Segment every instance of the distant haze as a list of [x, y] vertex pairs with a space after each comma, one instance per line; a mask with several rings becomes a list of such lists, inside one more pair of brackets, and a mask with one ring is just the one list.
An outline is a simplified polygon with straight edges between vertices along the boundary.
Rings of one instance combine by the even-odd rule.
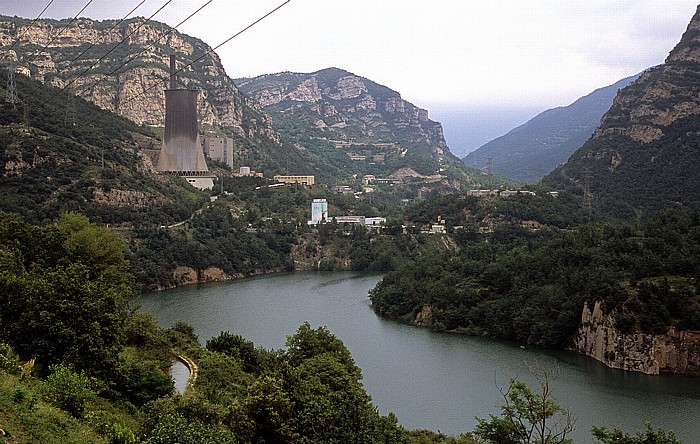
[[421, 104], [420, 106], [427, 108], [431, 119], [442, 123], [445, 138], [452, 153], [461, 158], [490, 141], [505, 134], [512, 129], [519, 126], [545, 110], [540, 107], [518, 107], [439, 105], [429, 105]]

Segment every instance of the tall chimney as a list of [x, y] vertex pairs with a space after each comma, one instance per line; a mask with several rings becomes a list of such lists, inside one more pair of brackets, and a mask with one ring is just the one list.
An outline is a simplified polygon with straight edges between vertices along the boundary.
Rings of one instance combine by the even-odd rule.
[[176, 59], [174, 54], [170, 54], [170, 89], [173, 89], [172, 90], [176, 89]]

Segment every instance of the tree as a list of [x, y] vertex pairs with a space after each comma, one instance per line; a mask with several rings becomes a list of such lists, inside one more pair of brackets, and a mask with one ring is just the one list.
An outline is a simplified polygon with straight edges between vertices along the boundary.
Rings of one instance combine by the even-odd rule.
[[344, 345], [343, 342], [334, 335], [325, 327], [320, 327], [314, 330], [307, 321], [299, 327], [296, 334], [288, 337], [285, 345], [288, 347], [286, 354], [289, 362], [292, 366], [297, 366], [306, 360], [319, 355], [326, 353], [333, 355], [349, 372], [359, 379], [361, 379], [361, 371], [356, 365], [350, 353]]
[[488, 443], [499, 444], [569, 444], [573, 441], [565, 437], [575, 429], [575, 420], [571, 412], [560, 406], [553, 400], [550, 383], [556, 376], [556, 372], [528, 365], [529, 370], [539, 383], [540, 392], [536, 393], [525, 384], [513, 378], [509, 379], [509, 385], [507, 390], [500, 389], [504, 399], [500, 417], [490, 415], [490, 420], [486, 420], [477, 418], [478, 423], [474, 433]]
[[646, 431], [642, 432], [638, 431], [635, 436], [622, 432], [618, 427], [611, 431], [604, 428], [593, 427], [592, 434], [602, 444], [681, 444], [681, 441], [677, 439], [672, 431], [666, 432], [660, 428], [654, 430], [650, 423], [646, 422]]
[[277, 443], [290, 442], [296, 435], [293, 422], [294, 412], [294, 404], [284, 389], [284, 381], [276, 376], [265, 375], [260, 377], [248, 387], [247, 396], [243, 403], [243, 407], [252, 429], [250, 432], [251, 442], [260, 443]]
[[239, 335], [234, 335], [227, 331], [221, 332], [219, 336], [207, 340], [206, 344], [206, 348], [211, 351], [220, 352], [224, 353], [237, 359], [242, 363], [242, 367], [245, 372], [259, 374], [261, 369], [261, 364], [259, 354], [256, 350], [252, 341], [247, 340]]
[[43, 396], [45, 400], [56, 406], [61, 408], [76, 417], [81, 417], [84, 411], [86, 402], [95, 397], [95, 393], [89, 388], [89, 378], [83, 374], [76, 373], [68, 367], [61, 365], [54, 365], [50, 367], [51, 373], [48, 377], [42, 388]]
[[36, 357], [38, 366], [45, 371], [50, 365], [63, 362], [73, 366], [76, 371], [85, 370], [97, 375], [114, 368], [122, 341], [121, 327], [128, 314], [128, 300], [131, 295], [130, 278], [122, 251], [123, 246], [117, 235], [91, 224], [84, 216], [69, 213], [63, 215], [52, 225], [44, 227], [32, 227], [5, 215], [0, 215], [0, 304], [0, 339], [8, 342], [23, 359]]
[[169, 414], [161, 419], [155, 427], [150, 436], [144, 442], [147, 444], [167, 444], [171, 443], [188, 444], [234, 444], [237, 442], [231, 433], [221, 430], [199, 421], [189, 421], [181, 415], [177, 414]]

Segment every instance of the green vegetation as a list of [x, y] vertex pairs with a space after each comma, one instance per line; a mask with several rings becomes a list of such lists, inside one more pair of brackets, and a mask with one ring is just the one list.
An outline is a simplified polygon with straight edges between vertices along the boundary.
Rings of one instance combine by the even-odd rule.
[[546, 347], [567, 347], [577, 328], [584, 303], [602, 302], [605, 312], [616, 311], [618, 327], [625, 332], [634, 327], [646, 332], [664, 332], [672, 325], [688, 330], [700, 330], [700, 303], [696, 279], [700, 271], [700, 213], [667, 211], [658, 214], [640, 228], [611, 223], [588, 224], [574, 231], [543, 230], [530, 232], [508, 224], [499, 225], [491, 233], [481, 234], [473, 233], [466, 238], [461, 251], [426, 256], [387, 274], [370, 295], [375, 310], [382, 315], [412, 322], [427, 306], [431, 313], [429, 325], [436, 330], [458, 331], [514, 340]]
[[676, 438], [673, 432], [667, 432], [661, 429], [653, 430], [651, 424], [647, 423], [645, 432], [638, 431], [634, 436], [617, 428], [611, 431], [605, 428], [593, 427], [593, 436], [600, 441], [601, 444], [679, 444], [682, 442]]
[[0, 102], [0, 211], [19, 213], [30, 223], [45, 223], [57, 217], [61, 211], [79, 211], [98, 223], [113, 224], [161, 224], [185, 219], [205, 202], [206, 194], [196, 190], [180, 179], [168, 176], [152, 176], [139, 167], [143, 154], [135, 140], [139, 138], [147, 139], [151, 135], [150, 131], [81, 99], [76, 99], [68, 106], [74, 108], [74, 116], [69, 116], [64, 96], [51, 99], [58, 90], [19, 75], [16, 78], [21, 103], [15, 106], [5, 101]]
[[[362, 374], [344, 344], [323, 326], [315, 329], [305, 322], [287, 341], [283, 350], [264, 350], [241, 337], [225, 332], [209, 340], [203, 349], [191, 326], [180, 323], [167, 330], [158, 326], [150, 315], [132, 311], [127, 304], [132, 280], [123, 254], [124, 246], [114, 233], [89, 223], [84, 216], [65, 212], [54, 223], [41, 227], [28, 225], [15, 215], [0, 214], [0, 283], [3, 310], [0, 314], [0, 424], [5, 441], [29, 443], [269, 443], [276, 442], [309, 443], [349, 442], [356, 443], [442, 443], [446, 444], [564, 442], [569, 425], [562, 430], [556, 416], [569, 414], [550, 400], [546, 376], [538, 394], [517, 380], [510, 380], [501, 416], [480, 421], [474, 433], [453, 437], [424, 430], [405, 431], [394, 415], [380, 416], [361, 384]], [[698, 236], [698, 215], [666, 213], [656, 223], [644, 227], [644, 233], [650, 241], [655, 233], [692, 249], [687, 236]], [[197, 362], [199, 378], [183, 395], [173, 393], [173, 382], [165, 372], [177, 353]], [[634, 437], [618, 430], [594, 429], [594, 435], [604, 443], [677, 443], [672, 434], [650, 429]], [[677, 267], [672, 262], [659, 266]]]
[[[698, 65], [693, 61], [679, 57], [674, 60], [646, 71], [637, 81], [620, 91], [620, 95], [602, 121], [599, 130], [601, 136], [592, 138], [573, 154], [568, 161], [543, 178], [543, 183], [583, 195], [586, 185], [590, 193], [592, 206], [600, 212], [630, 223], [645, 221], [655, 213], [666, 208], [700, 210], [700, 172], [696, 160], [700, 143], [696, 135], [700, 117], [693, 113], [681, 113], [663, 124], [659, 117], [670, 110], [679, 109], [698, 95]], [[674, 51], [679, 54], [696, 44], [686, 36]], [[663, 95], [655, 94], [662, 89], [674, 90], [673, 94]]]
[[511, 377], [507, 390], [501, 390], [504, 400], [499, 417], [491, 415], [489, 420], [479, 419], [474, 434], [488, 443], [501, 444], [535, 443], [572, 444], [572, 440], [565, 437], [575, 429], [575, 418], [571, 412], [554, 402], [550, 384], [556, 375], [553, 371], [532, 367], [528, 368], [539, 384], [539, 392], [535, 392], [525, 384]]
[[[68, 212], [46, 227], [31, 226], [12, 215], [0, 214], [0, 294], [3, 309], [0, 313], [0, 408], [3, 412], [0, 425], [5, 437], [17, 442], [40, 443], [122, 442], [131, 443], [193, 442], [240, 443], [277, 442], [404, 442], [403, 432], [393, 415], [380, 417], [360, 383], [361, 373], [342, 342], [324, 328], [313, 329], [306, 323], [288, 340], [286, 350], [268, 351], [255, 348], [250, 342], [226, 333], [209, 341], [207, 350], [201, 348], [191, 327], [180, 323], [167, 331], [160, 328], [149, 315], [135, 313], [126, 305], [131, 293], [122, 242], [114, 233], [88, 223], [86, 217]], [[196, 388], [183, 396], [173, 394], [172, 380], [164, 373], [176, 353], [186, 354], [199, 363], [201, 373]]]

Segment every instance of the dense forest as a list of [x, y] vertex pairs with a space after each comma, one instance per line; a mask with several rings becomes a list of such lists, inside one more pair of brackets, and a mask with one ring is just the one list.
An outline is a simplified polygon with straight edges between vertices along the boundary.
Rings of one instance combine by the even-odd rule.
[[[191, 327], [180, 324], [169, 330], [160, 329], [149, 315], [137, 313], [129, 305], [131, 277], [122, 252], [124, 247], [117, 234], [89, 223], [85, 217], [68, 212], [46, 227], [31, 226], [12, 215], [0, 214], [0, 305], [0, 399], [3, 434], [14, 442], [59, 443], [73, 442], [150, 443], [183, 442], [199, 443], [268, 442], [404, 442], [403, 430], [397, 426], [395, 416], [379, 416], [360, 383], [361, 373], [342, 342], [324, 328], [312, 329], [307, 323], [288, 339], [286, 350], [268, 351], [255, 348], [248, 340], [225, 333], [208, 341], [202, 349]], [[171, 378], [165, 373], [176, 353], [195, 358], [199, 367], [197, 390], [184, 397], [174, 394]]]
[[697, 278], [700, 274], [700, 213], [666, 210], [655, 215], [646, 223], [638, 227], [617, 223], [589, 223], [575, 230], [558, 230], [544, 229], [516, 234], [503, 226], [489, 233], [475, 234], [464, 243], [461, 251], [426, 256], [387, 274], [370, 295], [375, 310], [385, 316], [412, 322], [420, 315], [423, 323], [439, 331], [459, 331], [515, 340], [546, 347], [568, 347], [579, 324], [584, 303], [602, 302], [605, 312], [615, 311], [617, 328], [623, 332], [638, 328], [643, 332], [663, 333], [672, 325], [685, 330], [700, 330], [700, 302]]

